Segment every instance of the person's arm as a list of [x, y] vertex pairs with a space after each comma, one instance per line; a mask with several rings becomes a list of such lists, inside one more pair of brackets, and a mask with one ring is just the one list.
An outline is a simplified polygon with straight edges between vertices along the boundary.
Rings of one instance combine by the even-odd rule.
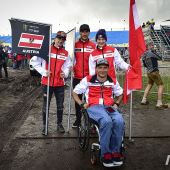
[[48, 70], [45, 69], [46, 61], [43, 59], [39, 57], [35, 56], [33, 56], [30, 60], [30, 65], [36, 70], [43, 76], [48, 76], [49, 74], [48, 75]]
[[83, 103], [81, 99], [80, 99], [78, 95], [81, 94], [85, 93], [87, 89], [88, 86], [87, 79], [86, 77], [82, 79], [79, 84], [77, 84], [73, 91], [72, 95], [74, 100], [75, 100], [75, 102], [81, 106], [81, 107], [86, 109], [87, 107], [88, 109], [88, 104], [87, 103]]
[[128, 70], [130, 65], [125, 62], [121, 57], [117, 49], [115, 47], [114, 53], [115, 65], [124, 70]]
[[94, 75], [95, 73], [96, 64], [94, 60], [93, 59], [92, 55], [90, 53], [89, 60], [89, 75]]
[[116, 83], [113, 87], [113, 94], [116, 96], [115, 101], [113, 105], [115, 108], [118, 108], [121, 103], [123, 96], [123, 90], [120, 86], [119, 82], [117, 80]]

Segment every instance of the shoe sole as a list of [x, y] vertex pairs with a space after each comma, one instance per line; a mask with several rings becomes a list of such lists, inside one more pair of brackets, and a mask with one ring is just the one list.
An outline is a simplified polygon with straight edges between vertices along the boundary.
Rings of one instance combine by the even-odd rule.
[[103, 166], [108, 168], [111, 167], [117, 167], [122, 165], [123, 164], [119, 165], [113, 163], [109, 164], [107, 164], [103, 163]]

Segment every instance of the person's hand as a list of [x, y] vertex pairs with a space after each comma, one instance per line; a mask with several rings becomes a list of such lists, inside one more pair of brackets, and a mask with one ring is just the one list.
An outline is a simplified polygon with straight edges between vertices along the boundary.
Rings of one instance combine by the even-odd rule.
[[118, 109], [118, 105], [114, 104], [113, 103], [113, 107], [116, 109]]
[[51, 75], [51, 72], [47, 70], [45, 70], [43, 76], [48, 77]]
[[87, 109], [89, 106], [89, 104], [85, 103], [83, 103], [80, 105], [81, 109]]
[[118, 109], [120, 104], [116, 102], [113, 104], [113, 107], [116, 109]]
[[60, 75], [61, 78], [65, 78], [65, 76], [64, 72], [61, 72]]

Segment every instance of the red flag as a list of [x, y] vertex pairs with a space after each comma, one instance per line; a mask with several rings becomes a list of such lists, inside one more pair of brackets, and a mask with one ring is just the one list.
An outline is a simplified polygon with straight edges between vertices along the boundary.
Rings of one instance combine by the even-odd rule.
[[142, 88], [142, 71], [140, 59], [142, 54], [143, 54], [146, 49], [146, 47], [143, 34], [142, 29], [140, 25], [139, 19], [136, 6], [135, 0], [130, 0], [130, 4], [129, 23], [129, 53], [130, 65], [132, 66], [126, 73], [124, 87], [124, 97], [123, 99], [124, 103], [127, 103], [127, 97], [131, 90], [138, 90]]
[[41, 49], [41, 48], [43, 41], [44, 37], [43, 35], [39, 35], [26, 33], [22, 33], [19, 41], [18, 47], [34, 48]]

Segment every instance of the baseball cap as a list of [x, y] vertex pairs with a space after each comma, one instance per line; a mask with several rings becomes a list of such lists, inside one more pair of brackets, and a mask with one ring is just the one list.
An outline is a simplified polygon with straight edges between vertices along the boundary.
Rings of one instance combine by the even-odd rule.
[[64, 31], [58, 31], [56, 35], [56, 38], [63, 38], [65, 41], [67, 36], [66, 33]]
[[90, 28], [89, 25], [85, 24], [82, 24], [80, 27], [79, 31], [81, 32], [86, 31], [90, 32]]
[[105, 58], [102, 58], [98, 59], [96, 63], [96, 67], [100, 65], [105, 65], [109, 66], [108, 60], [104, 59]]

